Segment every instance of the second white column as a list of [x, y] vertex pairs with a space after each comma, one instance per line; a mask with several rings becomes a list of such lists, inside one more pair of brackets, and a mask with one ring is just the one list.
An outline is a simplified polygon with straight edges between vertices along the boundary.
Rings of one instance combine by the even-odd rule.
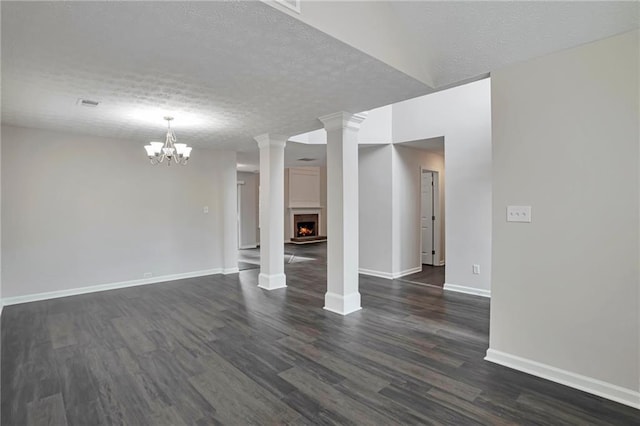
[[270, 290], [286, 287], [286, 277], [284, 273], [284, 151], [287, 137], [264, 134], [253, 138], [257, 141], [260, 151], [260, 189], [259, 193], [260, 245], [260, 272], [258, 280], [258, 286], [265, 289]]
[[324, 309], [344, 315], [361, 309], [358, 269], [359, 260], [358, 183], [358, 132], [362, 121], [367, 117], [363, 114], [352, 114], [341, 112], [320, 118], [327, 132], [327, 252], [327, 290]]

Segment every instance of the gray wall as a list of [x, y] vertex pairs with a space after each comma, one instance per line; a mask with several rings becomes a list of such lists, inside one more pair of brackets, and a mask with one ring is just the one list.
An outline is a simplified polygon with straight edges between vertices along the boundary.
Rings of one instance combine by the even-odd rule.
[[327, 175], [327, 171], [326, 166], [320, 166], [320, 200], [322, 213], [321, 222], [320, 226], [323, 231], [323, 235], [327, 236]]
[[382, 145], [371, 147], [360, 147], [358, 152], [359, 158], [359, 269], [388, 274], [392, 274], [392, 145]]
[[237, 172], [237, 181], [243, 181], [245, 185], [240, 185], [241, 197], [241, 210], [240, 214], [241, 230], [241, 239], [238, 245], [243, 248], [255, 247], [258, 243], [259, 239], [258, 216], [258, 206], [259, 174], [246, 172]]
[[[222, 268], [221, 170], [231, 166], [235, 172], [235, 161], [229, 165], [228, 157], [219, 152], [194, 148], [192, 161], [185, 167], [148, 165], [142, 146], [144, 142], [108, 139], [38, 130], [2, 126], [2, 294], [4, 298], [140, 279], [147, 272], [160, 276]], [[203, 206], [209, 206], [209, 214], [204, 213]]]
[[[444, 136], [446, 180], [445, 190], [446, 206], [446, 288], [489, 296], [491, 289], [492, 166], [491, 161], [492, 142], [491, 127], [491, 80], [486, 79], [398, 103], [393, 105], [393, 142], [397, 143], [421, 140]], [[473, 274], [473, 264], [481, 265], [480, 275]]]
[[[639, 300], [640, 264], [639, 229], [639, 58], [638, 31], [507, 67], [492, 74], [493, 138], [493, 272], [490, 343], [491, 349], [635, 391], [639, 391], [639, 337], [640, 333]], [[509, 205], [532, 205], [532, 224], [507, 223], [505, 209]]]

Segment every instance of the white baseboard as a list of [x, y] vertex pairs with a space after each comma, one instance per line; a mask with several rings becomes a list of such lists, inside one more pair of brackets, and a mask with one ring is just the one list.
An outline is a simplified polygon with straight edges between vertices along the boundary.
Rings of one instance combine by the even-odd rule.
[[362, 309], [361, 306], [361, 297], [359, 292], [356, 292], [343, 296], [339, 294], [327, 292], [325, 295], [325, 304], [324, 309], [341, 315], [347, 315]]
[[404, 277], [404, 276], [413, 274], [422, 271], [422, 265], [420, 265], [420, 266], [403, 271], [396, 273], [393, 274], [393, 279]]
[[257, 242], [256, 244], [243, 245], [239, 246], [239, 249], [253, 249], [258, 247], [258, 246]]
[[396, 279], [408, 275], [422, 271], [422, 266], [418, 266], [420, 267], [412, 268], [407, 270], [394, 273], [385, 272], [381, 271], [359, 268], [359, 273], [365, 275], [373, 276], [381, 278], [390, 279]]
[[457, 285], [445, 283], [443, 287], [445, 290], [462, 293], [485, 297], [490, 298], [492, 293], [488, 290], [471, 287]]
[[3, 298], [1, 302], [4, 305], [11, 305], [51, 299], [83, 294], [136, 286], [145, 285], [196, 277], [218, 274], [223, 272], [221, 268], [214, 268], [216, 269], [203, 270], [184, 273], [167, 275], [141, 279], [111, 283], [50, 292], [33, 294]]
[[439, 266], [445, 266], [445, 262], [443, 259], [441, 262], [440, 260]]
[[389, 279], [393, 279], [392, 275], [391, 273], [373, 270], [372, 270], [361, 268], [358, 269], [359, 274], [367, 275], [382, 278]]
[[640, 409], [640, 392], [625, 388], [589, 377], [520, 357], [492, 349], [488, 349], [485, 360], [517, 370], [558, 383], [614, 401], [629, 406]]
[[235, 268], [227, 268], [222, 270], [222, 274], [227, 275], [232, 274], [239, 273], [239, 268], [237, 267], [233, 267]]

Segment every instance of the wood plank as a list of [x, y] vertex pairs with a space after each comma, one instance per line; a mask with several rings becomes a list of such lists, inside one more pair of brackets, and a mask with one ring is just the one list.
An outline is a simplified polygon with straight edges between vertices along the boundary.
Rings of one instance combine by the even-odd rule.
[[27, 404], [27, 424], [31, 426], [64, 426], [68, 424], [66, 418], [64, 402], [61, 394], [58, 393]]
[[207, 372], [189, 379], [189, 381], [200, 394], [213, 404], [215, 411], [215, 418], [223, 423], [234, 424], [273, 424], [290, 422], [298, 418], [299, 414], [252, 380], [250, 378], [221, 357], [216, 354], [210, 354], [206, 359], [208, 368]]

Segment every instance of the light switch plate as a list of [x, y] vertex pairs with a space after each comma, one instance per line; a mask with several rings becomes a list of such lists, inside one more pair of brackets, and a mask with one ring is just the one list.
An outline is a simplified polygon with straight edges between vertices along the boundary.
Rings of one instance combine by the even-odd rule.
[[208, 206], [204, 206], [203, 209], [203, 213], [208, 214], [209, 212], [209, 208]]
[[527, 222], [527, 223], [531, 222], [531, 206], [507, 206], [507, 222]]

